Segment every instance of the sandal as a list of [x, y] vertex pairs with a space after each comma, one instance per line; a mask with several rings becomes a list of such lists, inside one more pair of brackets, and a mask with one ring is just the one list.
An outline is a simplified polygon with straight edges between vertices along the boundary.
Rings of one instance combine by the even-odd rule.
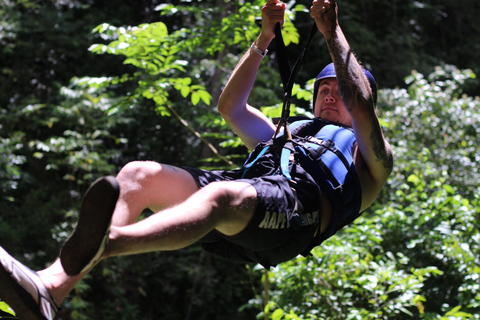
[[84, 196], [80, 211], [78, 223], [73, 233], [67, 240], [63, 246], [60, 253], [60, 260], [65, 271], [69, 276], [74, 276], [86, 271], [95, 265], [100, 259], [108, 242], [109, 233], [112, 217], [119, 195], [119, 184], [113, 176], [106, 176], [98, 179], [89, 187]]
[[22, 320], [53, 320], [58, 310], [48, 290], [43, 283], [37, 273], [22, 264], [11, 256], [0, 246], [0, 299], [8, 304], [15, 312], [17, 317]]

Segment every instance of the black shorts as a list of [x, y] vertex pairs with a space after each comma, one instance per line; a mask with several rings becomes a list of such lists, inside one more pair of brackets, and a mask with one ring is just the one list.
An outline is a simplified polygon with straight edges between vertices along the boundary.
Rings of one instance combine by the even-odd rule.
[[242, 181], [251, 184], [257, 191], [257, 206], [253, 218], [245, 229], [235, 236], [226, 236], [214, 230], [201, 240], [202, 247], [207, 251], [218, 257], [235, 262], [249, 262], [260, 263], [267, 268], [292, 259], [303, 252], [310, 245], [319, 227], [320, 216], [319, 209], [320, 189], [308, 173], [295, 163], [290, 163], [291, 181], [278, 173], [278, 168], [274, 160], [267, 158], [258, 161], [248, 172], [247, 176], [242, 176], [243, 170], [223, 171], [208, 171], [194, 168], [184, 167], [194, 178], [201, 188], [212, 182], [219, 181]]

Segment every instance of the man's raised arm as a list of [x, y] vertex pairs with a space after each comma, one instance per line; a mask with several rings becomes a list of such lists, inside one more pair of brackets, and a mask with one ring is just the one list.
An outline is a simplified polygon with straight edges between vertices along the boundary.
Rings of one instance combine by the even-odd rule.
[[311, 15], [315, 20], [318, 28], [325, 38], [335, 67], [340, 95], [345, 106], [351, 115], [353, 127], [362, 159], [369, 175], [367, 179], [373, 191], [379, 191], [389, 176], [393, 166], [393, 159], [391, 149], [384, 137], [375, 111], [375, 101], [371, 87], [362, 67], [357, 60], [350, 47], [338, 23], [336, 0], [314, 0], [311, 9]]
[[274, 135], [275, 127], [270, 120], [257, 109], [249, 105], [247, 101], [254, 84], [262, 58], [262, 54], [266, 51], [268, 46], [275, 36], [274, 29], [277, 22], [283, 23], [285, 8], [285, 4], [278, 0], [268, 0], [262, 9], [262, 31], [253, 45], [246, 53], [237, 65], [230, 78], [220, 97], [218, 108], [222, 116], [251, 151], [260, 141], [269, 139]]

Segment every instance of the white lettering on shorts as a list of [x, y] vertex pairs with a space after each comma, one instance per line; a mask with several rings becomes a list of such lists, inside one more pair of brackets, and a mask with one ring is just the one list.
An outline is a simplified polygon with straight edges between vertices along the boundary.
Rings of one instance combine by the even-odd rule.
[[[281, 213], [266, 211], [264, 218], [258, 227], [264, 229], [284, 229], [290, 227], [290, 225], [286, 218], [288, 214], [284, 213]], [[315, 223], [318, 219], [319, 211], [315, 211], [301, 215], [302, 217], [303, 225], [311, 225]]]

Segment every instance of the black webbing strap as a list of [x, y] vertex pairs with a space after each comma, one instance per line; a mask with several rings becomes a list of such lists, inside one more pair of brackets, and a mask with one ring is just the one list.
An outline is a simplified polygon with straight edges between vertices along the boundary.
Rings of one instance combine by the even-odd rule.
[[292, 140], [291, 133], [288, 127], [288, 119], [290, 115], [290, 100], [295, 79], [298, 73], [307, 49], [317, 30], [316, 23], [313, 24], [309, 37], [306, 45], [297, 59], [292, 70], [290, 69], [290, 65], [282, 35], [280, 23], [277, 23], [275, 27], [276, 49], [278, 63], [284, 90], [284, 97], [281, 118], [274, 135], [274, 139], [279, 132], [282, 126], [285, 128], [285, 133], [283, 136], [288, 140]]

